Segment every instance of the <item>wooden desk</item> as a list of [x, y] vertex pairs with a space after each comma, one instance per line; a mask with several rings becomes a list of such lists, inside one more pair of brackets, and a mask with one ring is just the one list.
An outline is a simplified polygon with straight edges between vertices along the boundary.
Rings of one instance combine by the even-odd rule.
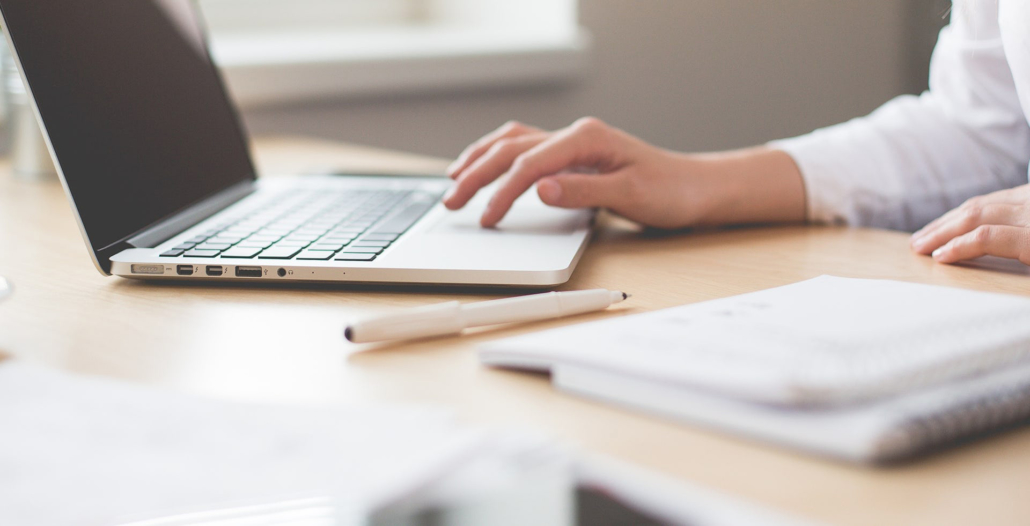
[[[90, 262], [59, 185], [17, 182], [0, 166], [0, 272], [14, 282], [15, 294], [0, 306], [0, 353], [73, 371], [96, 374], [220, 398], [268, 401], [362, 400], [437, 403], [452, 406], [468, 421], [534, 426], [587, 448], [807, 518], [842, 524], [1026, 524], [1030, 505], [1030, 430], [1018, 430], [905, 466], [883, 469], [857, 467], [803, 456], [747, 440], [659, 420], [554, 392], [545, 377], [488, 369], [478, 365], [474, 349], [482, 341], [569, 323], [562, 321], [483, 331], [471, 336], [381, 347], [356, 354], [340, 335], [346, 317], [395, 307], [455, 299], [487, 299], [498, 294], [472, 291], [352, 287], [310, 287], [172, 286], [101, 277]], [[607, 219], [566, 289], [605, 287], [633, 292], [633, 299], [610, 312], [581, 317], [577, 321], [634, 313], [782, 285], [827, 273], [851, 277], [888, 278], [1030, 295], [1030, 280], [1020, 267], [992, 270], [942, 266], [908, 252], [906, 235], [882, 231], [805, 227], [749, 229], [647, 237], [622, 222]], [[440, 161], [311, 141], [265, 140], [256, 147], [264, 174], [335, 165], [362, 170], [440, 170]]]

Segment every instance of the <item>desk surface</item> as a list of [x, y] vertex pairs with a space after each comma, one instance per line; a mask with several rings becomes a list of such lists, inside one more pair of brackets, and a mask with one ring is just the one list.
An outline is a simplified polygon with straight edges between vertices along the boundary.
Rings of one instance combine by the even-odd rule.
[[[96, 374], [215, 397], [262, 401], [360, 400], [438, 403], [455, 407], [466, 421], [529, 425], [599, 452], [804, 517], [840, 524], [996, 524], [1025, 522], [1030, 513], [1030, 428], [1006, 433], [908, 465], [883, 469], [858, 467], [808, 457], [731, 436], [659, 420], [554, 392], [545, 377], [483, 368], [473, 351], [480, 342], [570, 322], [562, 321], [480, 331], [467, 337], [377, 347], [358, 354], [340, 337], [345, 318], [395, 307], [457, 299], [474, 300], [496, 297], [498, 293], [464, 290], [338, 286], [296, 288], [153, 284], [100, 276], [90, 262], [59, 184], [18, 182], [4, 163], [0, 167], [0, 273], [14, 282], [15, 294], [0, 306], [0, 353], [77, 372]], [[567, 289], [607, 287], [633, 292], [634, 298], [609, 312], [579, 317], [575, 322], [629, 314], [777, 286], [825, 274], [871, 278], [888, 278], [1030, 295], [1030, 279], [1020, 266], [1003, 265], [990, 269], [940, 266], [908, 252], [906, 235], [891, 232], [810, 227], [740, 229], [657, 236], [643, 233], [619, 220], [605, 219]], [[307, 140], [273, 139], [258, 142], [255, 153], [263, 173], [290, 173], [325, 166], [365, 170], [439, 171], [442, 161]]]

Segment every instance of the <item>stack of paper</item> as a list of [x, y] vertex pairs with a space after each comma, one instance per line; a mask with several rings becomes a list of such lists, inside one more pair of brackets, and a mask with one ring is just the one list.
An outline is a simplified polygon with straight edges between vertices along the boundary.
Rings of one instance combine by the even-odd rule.
[[588, 396], [852, 460], [889, 460], [916, 454], [944, 443], [1009, 424], [1030, 415], [1030, 298], [888, 281], [848, 279], [825, 276], [793, 285], [639, 315], [563, 328], [490, 343], [480, 352], [484, 364], [550, 370], [558, 387]]

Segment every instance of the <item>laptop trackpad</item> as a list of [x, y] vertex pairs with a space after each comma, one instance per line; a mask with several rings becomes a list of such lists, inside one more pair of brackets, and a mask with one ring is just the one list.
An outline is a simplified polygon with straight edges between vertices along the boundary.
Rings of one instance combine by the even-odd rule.
[[467, 206], [460, 210], [442, 214], [428, 230], [431, 234], [474, 234], [491, 236], [502, 235], [509, 237], [516, 235], [545, 236], [568, 236], [587, 228], [589, 224], [589, 214], [582, 210], [571, 210], [552, 207], [545, 205], [532, 190], [520, 198], [496, 228], [486, 229], [480, 226], [480, 218], [491, 195], [489, 188], [475, 197]]
[[382, 266], [401, 268], [442, 269], [466, 269], [470, 271], [556, 271], [569, 268], [588, 234], [592, 213], [587, 210], [568, 210], [549, 207], [542, 203], [534, 192], [528, 193], [518, 200], [513, 208], [497, 228], [485, 229], [479, 225], [479, 219], [492, 193], [485, 190], [461, 211], [448, 211], [439, 205], [425, 219], [426, 225], [409, 233], [402, 241], [376, 261]]

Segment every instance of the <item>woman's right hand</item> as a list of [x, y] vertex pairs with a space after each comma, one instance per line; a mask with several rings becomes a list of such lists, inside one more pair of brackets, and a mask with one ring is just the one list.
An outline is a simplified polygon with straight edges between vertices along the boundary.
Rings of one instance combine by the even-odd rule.
[[[516, 199], [535, 184], [541, 200], [548, 205], [566, 208], [606, 208], [620, 215], [648, 226], [671, 229], [697, 225], [775, 219], [753, 216], [762, 206], [747, 208], [747, 197], [756, 189], [738, 185], [744, 180], [732, 175], [734, 168], [745, 169], [739, 161], [753, 158], [757, 154], [773, 155], [780, 166], [786, 164], [801, 182], [795, 166], [786, 154], [762, 148], [741, 153], [698, 155], [686, 155], [660, 149], [594, 118], [583, 118], [566, 128], [551, 132], [511, 121], [468, 147], [448, 170], [448, 175], [457, 182], [443, 199], [444, 205], [453, 210], [462, 208], [485, 186], [498, 179], [503, 179], [480, 219], [483, 227], [492, 227], [502, 220]], [[801, 188], [798, 209], [803, 217], [803, 192]], [[754, 196], [760, 199], [776, 196], [762, 191]]]

